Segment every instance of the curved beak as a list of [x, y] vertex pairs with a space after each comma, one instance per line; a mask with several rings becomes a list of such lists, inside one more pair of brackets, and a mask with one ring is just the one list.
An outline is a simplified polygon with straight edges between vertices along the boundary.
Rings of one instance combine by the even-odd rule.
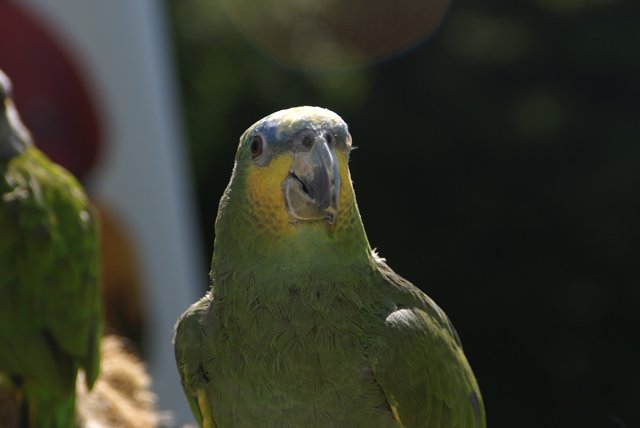
[[288, 176], [283, 183], [283, 190], [288, 212], [293, 221], [305, 221], [324, 219], [329, 223], [333, 223], [338, 207], [340, 187], [340, 176], [335, 151], [331, 148], [323, 135], [316, 135], [311, 146], [303, 144], [295, 152]]
[[0, 127], [0, 159], [9, 159], [21, 153], [31, 142], [30, 134], [22, 123], [13, 103], [9, 97], [0, 93]]

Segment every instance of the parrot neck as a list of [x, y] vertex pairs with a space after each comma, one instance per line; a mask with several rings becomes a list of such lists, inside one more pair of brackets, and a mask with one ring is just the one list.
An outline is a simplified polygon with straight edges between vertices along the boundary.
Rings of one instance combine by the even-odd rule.
[[289, 224], [284, 228], [262, 228], [263, 219], [256, 219], [256, 215], [251, 209], [249, 201], [243, 197], [242, 192], [234, 193], [233, 177], [221, 201], [216, 222], [216, 234], [212, 261], [211, 278], [215, 282], [216, 294], [224, 292], [224, 284], [237, 283], [265, 282], [271, 284], [278, 282], [285, 283], [304, 283], [309, 281], [300, 281], [301, 277], [319, 278], [340, 275], [341, 270], [352, 271], [362, 267], [363, 271], [369, 270], [372, 264], [372, 252], [361, 219], [351, 185], [345, 186], [350, 195], [344, 198], [345, 204], [332, 224], [322, 221], [305, 223]]

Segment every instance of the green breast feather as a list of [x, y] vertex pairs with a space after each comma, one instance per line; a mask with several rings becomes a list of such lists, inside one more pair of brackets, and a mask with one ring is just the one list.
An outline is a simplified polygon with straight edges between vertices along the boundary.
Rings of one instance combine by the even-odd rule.
[[345, 123], [334, 113], [317, 107], [300, 107], [275, 113], [254, 124], [242, 135], [232, 178], [220, 203], [211, 273], [212, 287], [205, 297], [190, 307], [177, 321], [174, 339], [177, 364], [185, 392], [200, 427], [377, 427], [486, 428], [481, 394], [458, 337], [446, 315], [428, 296], [396, 274], [371, 250], [357, 208], [347, 164], [352, 142]]

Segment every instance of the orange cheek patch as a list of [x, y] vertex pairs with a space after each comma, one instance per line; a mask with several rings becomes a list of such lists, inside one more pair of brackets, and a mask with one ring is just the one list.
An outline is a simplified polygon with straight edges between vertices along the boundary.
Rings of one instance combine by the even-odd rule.
[[252, 208], [252, 218], [255, 220], [259, 230], [277, 235], [284, 235], [286, 231], [294, 228], [290, 225], [282, 190], [282, 183], [288, 173], [293, 158], [291, 154], [283, 154], [272, 160], [268, 166], [264, 167], [252, 166], [249, 172], [247, 183], [249, 200]]
[[[283, 154], [272, 160], [268, 166], [264, 167], [251, 166], [247, 180], [248, 197], [251, 207], [251, 216], [259, 231], [280, 237], [288, 236], [296, 230], [296, 226], [290, 222], [283, 195], [282, 184], [288, 173], [293, 158], [293, 154]], [[339, 234], [352, 228], [355, 220], [354, 196], [348, 166], [348, 160], [345, 154], [338, 152], [337, 157], [341, 182], [338, 212], [334, 223], [330, 225], [322, 222], [329, 229], [331, 234]]]

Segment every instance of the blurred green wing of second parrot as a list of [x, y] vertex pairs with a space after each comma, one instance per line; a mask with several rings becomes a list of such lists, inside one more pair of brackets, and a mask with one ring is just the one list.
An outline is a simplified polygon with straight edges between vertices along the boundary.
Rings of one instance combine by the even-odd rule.
[[99, 241], [96, 215], [80, 185], [66, 170], [54, 164], [31, 143], [30, 137], [20, 120], [10, 97], [10, 81], [0, 71], [0, 95], [2, 99], [2, 114], [0, 118], [0, 372], [10, 379], [26, 404], [28, 427], [75, 427], [75, 382], [78, 368], [85, 370], [88, 387], [92, 386], [99, 372], [99, 347], [102, 329], [99, 270]]

